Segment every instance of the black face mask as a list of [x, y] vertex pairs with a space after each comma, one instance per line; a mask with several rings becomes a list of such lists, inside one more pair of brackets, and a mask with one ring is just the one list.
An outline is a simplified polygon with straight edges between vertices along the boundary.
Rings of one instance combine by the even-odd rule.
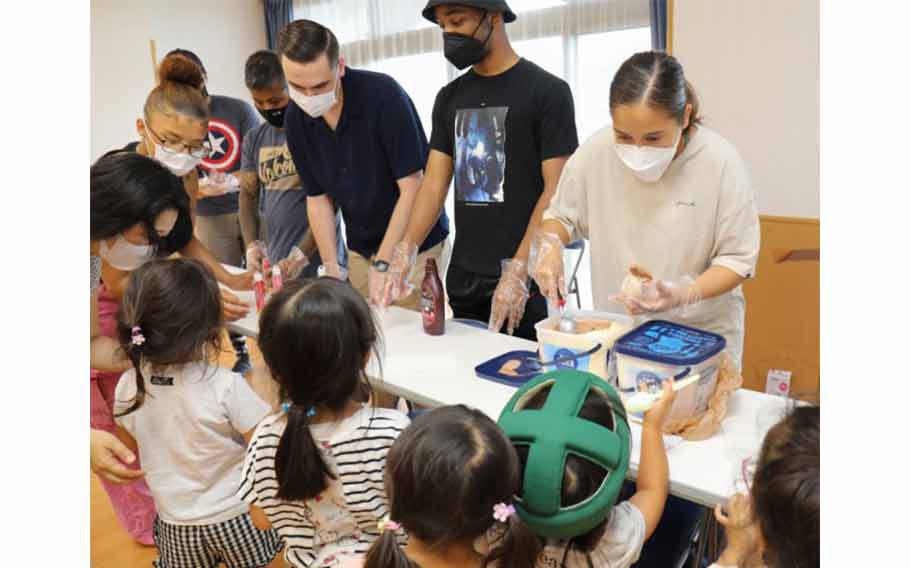
[[262, 110], [257, 105], [256, 109], [260, 114], [268, 123], [277, 128], [283, 128], [285, 113], [287, 108], [287, 104], [283, 107], [274, 109]]
[[490, 30], [485, 40], [481, 41], [473, 37], [482, 24], [487, 15], [486, 11], [471, 36], [450, 32], [443, 32], [444, 50], [444, 54], [447, 60], [451, 62], [456, 68], [460, 70], [477, 63], [484, 59], [487, 54], [486, 45], [490, 38], [494, 27], [490, 25]]

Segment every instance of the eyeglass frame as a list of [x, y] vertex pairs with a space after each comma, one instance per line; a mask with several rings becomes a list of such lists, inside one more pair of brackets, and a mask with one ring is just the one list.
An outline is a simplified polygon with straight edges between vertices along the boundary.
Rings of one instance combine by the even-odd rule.
[[[212, 155], [212, 150], [211, 143], [206, 139], [199, 148], [193, 149], [185, 142], [180, 143], [182, 149], [187, 151], [189, 155], [195, 158], [206, 158]], [[168, 147], [162, 137], [155, 132], [151, 127], [148, 119], [146, 117], [143, 122], [145, 129], [154, 136], [153, 142], [161, 147], [164, 152], [171, 154], [178, 154], [182, 152]], [[193, 153], [203, 151], [203, 155], [197, 155]]]

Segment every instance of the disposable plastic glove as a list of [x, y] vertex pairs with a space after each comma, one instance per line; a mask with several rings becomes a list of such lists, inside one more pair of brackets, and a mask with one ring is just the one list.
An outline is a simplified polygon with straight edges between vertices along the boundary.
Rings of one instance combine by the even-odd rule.
[[529, 295], [527, 266], [525, 262], [513, 259], [501, 260], [502, 273], [492, 299], [491, 315], [489, 323], [489, 330], [493, 332], [499, 332], [503, 324], [507, 324], [506, 331], [510, 336], [518, 326], [523, 316]]
[[407, 296], [412, 293], [413, 287], [408, 281], [408, 277], [416, 262], [418, 247], [406, 241], [401, 241], [394, 248], [385, 279], [382, 292], [374, 303], [378, 306], [385, 307], [398, 300]]
[[537, 283], [542, 295], [554, 305], [558, 305], [560, 293], [563, 298], [567, 295], [564, 271], [564, 246], [559, 236], [553, 233], [545, 232], [537, 232], [532, 240], [528, 265], [531, 276]]
[[289, 279], [297, 278], [305, 267], [309, 264], [309, 260], [299, 247], [294, 246], [291, 250], [287, 257], [278, 263], [282, 275]]

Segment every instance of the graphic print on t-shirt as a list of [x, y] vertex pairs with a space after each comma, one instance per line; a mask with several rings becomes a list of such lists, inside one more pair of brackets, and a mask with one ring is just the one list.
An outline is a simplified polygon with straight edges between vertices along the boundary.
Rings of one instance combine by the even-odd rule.
[[230, 171], [238, 161], [240, 154], [240, 136], [236, 129], [228, 123], [212, 117], [209, 121], [208, 140], [212, 148], [212, 152], [210, 156], [202, 160], [200, 167], [207, 171]]
[[265, 189], [271, 191], [298, 191], [302, 189], [298, 174], [287, 145], [277, 146], [264, 146], [260, 148], [258, 163], [258, 174], [260, 181]]
[[508, 107], [458, 109], [455, 118], [455, 164], [454, 168], [455, 198], [457, 202], [486, 203], [504, 203], [504, 184], [506, 157], [505, 153], [506, 135], [506, 118]]

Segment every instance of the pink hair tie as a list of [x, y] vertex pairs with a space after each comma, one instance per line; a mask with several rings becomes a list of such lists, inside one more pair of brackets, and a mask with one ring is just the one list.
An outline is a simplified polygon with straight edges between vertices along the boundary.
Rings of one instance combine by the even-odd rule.
[[386, 529], [393, 531], [396, 531], [400, 529], [400, 524], [392, 520], [388, 519], [385, 519], [378, 522], [377, 527], [380, 533], [384, 533]]
[[145, 336], [141, 333], [141, 329], [138, 325], [131, 328], [131, 337], [132, 337], [131, 341], [132, 345], [141, 346], [145, 341]]
[[500, 503], [493, 506], [493, 517], [498, 521], [503, 523], [507, 522], [508, 518], [516, 513], [516, 511], [513, 505], [504, 503]]

